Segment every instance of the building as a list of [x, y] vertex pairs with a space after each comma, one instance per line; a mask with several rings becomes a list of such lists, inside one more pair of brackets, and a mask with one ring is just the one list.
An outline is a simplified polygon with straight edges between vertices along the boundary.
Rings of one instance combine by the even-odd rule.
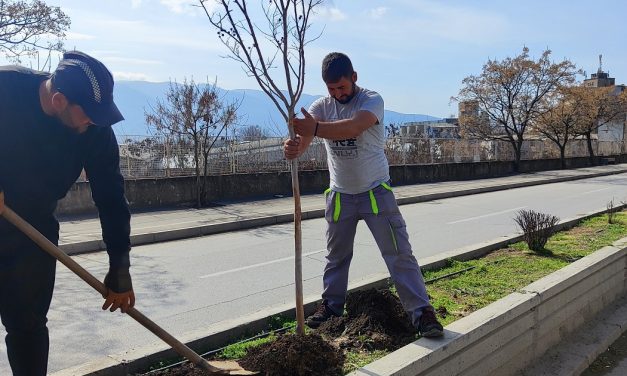
[[433, 139], [454, 139], [459, 138], [459, 133], [458, 118], [446, 118], [440, 120], [432, 121], [410, 122], [402, 124], [399, 129], [402, 137], [426, 138]]
[[[477, 100], [469, 100], [467, 101], [461, 101], [458, 105], [458, 115], [459, 119], [458, 123], [462, 128], [460, 134], [462, 137], [466, 137], [464, 130], [469, 127], [472, 129], [483, 129], [488, 130], [490, 127], [490, 120], [488, 114], [481, 109]], [[492, 132], [497, 133], [502, 130], [498, 127], [493, 127]]]
[[[596, 73], [591, 74], [591, 77], [584, 79], [583, 86], [591, 88], [612, 87], [614, 88], [613, 95], [619, 95], [627, 90], [626, 85], [615, 85], [615, 78], [609, 76], [609, 72], [604, 72], [602, 65], [602, 55], [599, 55], [599, 67]], [[597, 131], [598, 141], [624, 141], [627, 137], [627, 118], [624, 117], [615, 121], [601, 125]], [[626, 151], [625, 145], [623, 145], [623, 151]]]

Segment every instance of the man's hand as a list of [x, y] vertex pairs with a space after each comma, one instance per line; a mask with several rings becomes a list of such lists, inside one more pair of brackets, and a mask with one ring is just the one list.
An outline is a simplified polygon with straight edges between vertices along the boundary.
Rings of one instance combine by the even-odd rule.
[[107, 289], [107, 295], [103, 297], [105, 298], [105, 302], [102, 307], [103, 310], [109, 309], [112, 313], [119, 308], [122, 313], [126, 313], [128, 309], [134, 306], [135, 302], [135, 298], [133, 290], [123, 293], [114, 293], [111, 289]]
[[289, 160], [294, 159], [299, 157], [300, 153], [300, 144], [301, 140], [300, 136], [297, 135], [294, 140], [290, 139], [285, 140], [283, 145], [284, 153], [285, 158]]
[[115, 268], [111, 267], [105, 278], [104, 283], [107, 288], [107, 295], [102, 297], [105, 298], [105, 302], [102, 308], [104, 310], [108, 309], [112, 312], [120, 308], [121, 312], [124, 313], [135, 304], [135, 298], [130, 273], [128, 267], [123, 267]]
[[300, 119], [301, 118], [293, 118], [292, 122], [295, 132], [299, 135], [313, 137], [316, 130], [316, 123], [317, 123], [316, 119], [309, 114], [304, 108], [300, 108], [304, 118]]

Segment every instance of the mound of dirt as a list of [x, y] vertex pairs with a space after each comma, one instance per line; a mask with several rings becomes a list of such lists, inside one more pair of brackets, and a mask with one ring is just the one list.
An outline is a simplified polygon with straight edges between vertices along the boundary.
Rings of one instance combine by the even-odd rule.
[[[415, 337], [416, 330], [412, 325], [398, 298], [388, 290], [378, 290], [372, 289], [348, 294], [346, 305], [347, 315], [330, 319], [321, 325], [314, 333], [303, 336], [292, 334], [280, 335], [276, 341], [249, 350], [247, 355], [238, 361], [241, 366], [248, 370], [257, 371], [262, 375], [281, 376], [328, 376], [341, 375], [345, 358], [342, 349], [373, 350], [395, 350], [413, 341]], [[201, 376], [205, 373], [191, 365], [184, 365], [175, 368], [158, 372], [154, 376]], [[323, 337], [332, 339], [332, 343], [322, 338]], [[438, 312], [442, 317], [446, 312]]]
[[344, 356], [339, 348], [326, 341], [319, 335], [311, 333], [304, 336], [289, 334], [281, 336], [275, 341], [249, 350], [246, 356], [238, 361], [246, 370], [258, 371], [262, 374], [276, 376], [327, 376], [342, 375], [342, 369], [344, 361]]
[[318, 333], [335, 338], [335, 342], [342, 348], [351, 348], [372, 350], [383, 349], [392, 350], [402, 347], [414, 339], [416, 330], [412, 325], [398, 298], [388, 290], [371, 290], [358, 291], [348, 295], [346, 304], [347, 316], [333, 318], [324, 323], [317, 329]]

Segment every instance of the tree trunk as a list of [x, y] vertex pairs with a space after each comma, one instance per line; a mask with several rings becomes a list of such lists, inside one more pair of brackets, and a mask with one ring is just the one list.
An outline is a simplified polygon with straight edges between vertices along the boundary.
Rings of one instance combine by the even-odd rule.
[[589, 155], [589, 161], [590, 165], [595, 165], [595, 156], [592, 143], [591, 132], [586, 132], [588, 133], [585, 133], [587, 144]]
[[[302, 238], [301, 221], [302, 217], [301, 202], [298, 175], [298, 159], [296, 158], [291, 161], [291, 173], [294, 202], [294, 233], [295, 255], [295, 279], [296, 319], [297, 323], [296, 330], [297, 334], [304, 335], [304, 317], [303, 294], [302, 261]], [[296, 135], [292, 126], [288, 123], [288, 127], [291, 139], [294, 139]], [[294, 118], [294, 109], [288, 109], [289, 119]]]
[[520, 141], [516, 140], [516, 141], [511, 142], [511, 144], [514, 149], [515, 156], [514, 165], [514, 172], [518, 173], [520, 170], [521, 157], [522, 141]]
[[208, 152], [203, 152], [203, 165], [202, 186], [202, 194], [201, 196], [202, 204], [205, 205], [207, 204], [207, 188], [208, 182], [207, 184], [208, 168]]
[[561, 169], [565, 169], [566, 168], [565, 155], [565, 150], [566, 146], [565, 144], [563, 145], [559, 145], [560, 153], [560, 163]]
[[195, 171], [196, 179], [196, 207], [199, 208], [201, 207], [201, 190], [200, 171], [198, 149], [198, 143], [195, 139], [194, 156]]

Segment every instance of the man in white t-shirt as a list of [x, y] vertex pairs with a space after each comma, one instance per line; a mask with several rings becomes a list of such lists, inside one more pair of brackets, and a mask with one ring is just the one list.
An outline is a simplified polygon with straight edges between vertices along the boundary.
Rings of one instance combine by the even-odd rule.
[[302, 108], [303, 119], [294, 119], [293, 124], [297, 137], [284, 142], [284, 154], [287, 159], [299, 158], [316, 136], [325, 140], [330, 176], [330, 187], [326, 192], [327, 248], [326, 265], [323, 278], [324, 290], [322, 295], [323, 301], [317, 311], [307, 319], [307, 324], [314, 329], [332, 316], [342, 316], [347, 291], [349, 268], [352, 257], [357, 223], [361, 218], [365, 221], [374, 237], [385, 261], [400, 298], [414, 325], [423, 337], [438, 337], [443, 335], [442, 325], [438, 322], [429, 300], [419, 266], [412, 253], [405, 222], [399, 210], [389, 182], [389, 166], [384, 152], [385, 138], [383, 121], [384, 113], [383, 99], [378, 93], [356, 86], [357, 74], [353, 69], [351, 61], [345, 54], [334, 52], [325, 57], [322, 64], [322, 77], [328, 89], [329, 96], [318, 99], [311, 106], [308, 112]]

